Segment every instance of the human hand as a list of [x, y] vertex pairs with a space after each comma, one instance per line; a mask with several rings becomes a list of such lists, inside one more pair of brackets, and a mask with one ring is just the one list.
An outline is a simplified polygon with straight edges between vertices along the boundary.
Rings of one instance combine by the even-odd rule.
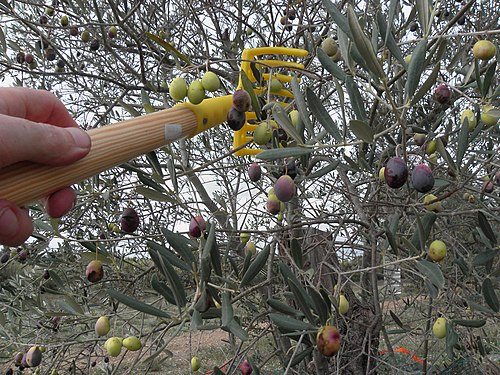
[[[70, 164], [82, 158], [89, 152], [91, 143], [90, 138], [84, 131], [80, 129], [61, 101], [48, 91], [19, 88], [0, 88], [0, 169], [21, 161], [27, 161], [56, 166]], [[0, 198], [0, 244], [11, 246], [17, 246], [23, 243], [31, 234], [33, 230], [33, 225], [27, 210]], [[48, 214], [52, 217], [60, 217], [65, 214], [73, 207], [75, 200], [75, 195], [72, 189], [68, 187], [58, 191], [43, 199]]]

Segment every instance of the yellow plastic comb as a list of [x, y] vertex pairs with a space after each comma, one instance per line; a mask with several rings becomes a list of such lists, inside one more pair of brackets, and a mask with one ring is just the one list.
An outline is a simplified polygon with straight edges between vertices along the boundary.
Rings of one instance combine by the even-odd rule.
[[[293, 62], [275, 59], [266, 59], [256, 60], [256, 56], [271, 55], [287, 55], [291, 56], [304, 57], [308, 55], [307, 50], [282, 47], [259, 47], [261, 48], [245, 49], [242, 54], [242, 60], [241, 69], [247, 76], [252, 83], [259, 83], [253, 73], [251, 64], [258, 64], [265, 67], [289, 69], [293, 70], [304, 69], [304, 64]], [[233, 134], [233, 149], [236, 150], [246, 143], [252, 140], [252, 137], [247, 135], [255, 130], [257, 125], [248, 124], [248, 120], [244, 127]], [[271, 78], [275, 78], [283, 82], [290, 83], [293, 77], [281, 74], [273, 74], [271, 77], [269, 73], [263, 73], [262, 78], [269, 83]], [[249, 148], [243, 148], [235, 152], [236, 156], [251, 155], [255, 155], [263, 151], [262, 150]], [[275, 95], [293, 98], [293, 94], [288, 89], [283, 89], [275, 94]], [[255, 119], [256, 117], [254, 112], [248, 112], [246, 120]], [[254, 90], [257, 94], [263, 92], [265, 88], [257, 86]], [[243, 87], [242, 78], [240, 74], [238, 89]]]

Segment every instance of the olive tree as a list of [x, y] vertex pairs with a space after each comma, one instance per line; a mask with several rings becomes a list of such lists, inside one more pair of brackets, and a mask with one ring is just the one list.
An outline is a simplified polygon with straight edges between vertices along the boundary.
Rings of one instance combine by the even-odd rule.
[[[234, 156], [233, 131], [225, 123], [191, 138], [167, 145], [75, 184], [78, 200], [72, 212], [60, 219], [50, 219], [37, 202], [28, 205], [36, 226], [32, 237], [21, 248], [4, 248], [0, 273], [1, 366], [15, 369], [15, 355], [37, 345], [46, 347], [39, 370], [43, 373], [153, 373], [174, 363], [169, 353], [174, 337], [222, 328], [229, 334], [223, 363], [214, 363], [191, 345], [186, 358], [200, 356], [202, 370], [230, 374], [281, 370], [288, 374], [435, 372], [457, 370], [497, 369], [491, 354], [498, 353], [498, 192], [500, 164], [498, 154], [498, 25], [495, 1], [430, 2], [425, 0], [380, 2], [297, 1], [293, 2], [149, 1], [0, 1], [0, 64], [4, 84], [49, 90], [59, 97], [81, 126], [88, 130], [170, 108], [176, 104], [169, 93], [170, 83], [178, 76], [191, 83], [211, 70], [222, 80], [220, 88], [206, 97], [230, 96], [242, 81], [252, 100], [245, 132], [262, 121], [271, 139], [260, 146], [250, 141], [245, 147], [263, 152], [254, 155]], [[274, 68], [258, 59], [252, 67], [253, 85], [240, 70], [244, 48], [279, 46], [307, 50], [307, 57], [270, 56], [303, 64], [299, 69]], [[143, 346], [137, 351], [121, 349], [115, 359], [104, 345], [109, 337], [139, 336]], [[104, 278], [92, 284], [86, 277], [86, 266], [94, 259], [104, 263]], [[264, 76], [278, 72], [289, 77], [282, 84], [293, 96], [273, 91]], [[139, 226], [129, 231], [122, 224], [125, 209], [139, 213]], [[99, 337], [93, 329], [99, 316], [111, 317], [111, 331]], [[206, 223], [197, 238], [188, 225], [200, 215]], [[247, 169], [256, 162], [263, 172], [260, 179], [248, 177]], [[269, 201], [282, 194], [289, 195], [272, 214]], [[480, 53], [472, 48], [481, 38], [492, 42]], [[284, 174], [290, 177], [273, 192], [268, 192]], [[445, 318], [445, 331], [433, 325], [438, 317]], [[187, 359], [178, 372], [187, 373], [190, 367]], [[428, 251], [431, 244], [439, 246], [437, 254]], [[257, 245], [255, 255], [248, 243]]]

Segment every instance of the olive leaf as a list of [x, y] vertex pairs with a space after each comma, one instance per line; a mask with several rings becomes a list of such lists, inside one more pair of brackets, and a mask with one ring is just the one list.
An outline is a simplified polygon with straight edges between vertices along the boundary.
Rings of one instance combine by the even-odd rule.
[[169, 318], [170, 316], [168, 313], [155, 307], [144, 303], [134, 298], [124, 294], [116, 290], [112, 289], [108, 289], [107, 292], [111, 298], [115, 299], [120, 302], [130, 307], [135, 310], [143, 312], [150, 315], [166, 318]]
[[294, 319], [287, 315], [277, 314], [272, 312], [269, 316], [272, 322], [277, 325], [280, 330], [287, 333], [301, 331], [315, 331], [316, 327], [306, 322], [300, 320]]
[[278, 300], [271, 298], [270, 298], [265, 302], [272, 308], [278, 312], [288, 315], [292, 316], [303, 317], [304, 315], [301, 311], [297, 310], [290, 306]]
[[419, 84], [422, 73], [425, 67], [424, 60], [425, 62], [425, 55], [427, 48], [427, 39], [422, 39], [417, 45], [413, 51], [409, 66], [408, 68], [407, 79], [405, 87], [405, 96], [407, 101], [410, 101], [414, 94], [416, 89]]
[[424, 96], [436, 82], [438, 75], [439, 72], [441, 67], [440, 62], [438, 62], [433, 69], [430, 75], [429, 76], [419, 89], [414, 96], [411, 101], [410, 106], [413, 106], [424, 97]]
[[296, 157], [309, 154], [315, 150], [313, 148], [297, 147], [288, 147], [290, 148], [274, 149], [266, 150], [260, 153], [256, 156], [258, 159], [265, 160], [273, 160], [283, 158], [292, 157]]
[[367, 67], [373, 75], [379, 78], [383, 78], [385, 74], [377, 58], [372, 45], [370, 41], [363, 31], [359, 23], [356, 15], [351, 5], [349, 5], [348, 10], [348, 21], [349, 27], [352, 33], [352, 38]]
[[423, 276], [424, 276], [434, 285], [438, 288], [443, 288], [445, 283], [443, 274], [439, 266], [436, 264], [423, 259], [416, 261], [416, 266]]
[[365, 102], [360, 94], [359, 89], [353, 78], [349, 75], [346, 80], [346, 87], [352, 106], [354, 112], [359, 120], [365, 121], [368, 119], [365, 108]]
[[138, 185], [135, 189], [137, 193], [143, 196], [148, 199], [160, 202], [166, 202], [174, 204], [178, 203], [176, 201], [176, 200], [165, 194], [156, 190], [146, 187], [147, 186]]
[[[392, 25], [392, 21], [393, 15], [389, 14], [389, 19], [386, 24], [384, 17], [380, 11], [378, 11], [376, 16], [377, 18], [377, 24], [380, 31], [382, 35], [385, 35], [385, 44], [391, 53], [398, 61], [403, 67], [407, 68], [407, 65], [402, 53], [395, 39], [391, 29], [388, 25]], [[391, 0], [390, 11], [392, 11], [393, 3], [397, 4], [399, 0]]]
[[483, 295], [485, 300], [488, 305], [493, 311], [498, 313], [500, 310], [500, 306], [499, 301], [497, 296], [492, 282], [490, 278], [486, 278], [483, 282], [482, 287]]
[[146, 32], [146, 35], [152, 40], [157, 43], [161, 46], [166, 50], [173, 53], [176, 56], [188, 64], [191, 65], [191, 63], [187, 56], [186, 56], [180, 52], [171, 44], [167, 42], [158, 36], [155, 35], [149, 32]]
[[491, 243], [494, 247], [496, 245], [497, 241], [495, 233], [491, 227], [490, 223], [488, 221], [484, 212], [480, 211], [478, 211], [478, 220], [479, 226], [481, 230]]
[[0, 27], [0, 43], [2, 52], [5, 53], [6, 49], [7, 48], [5, 35], [3, 31], [2, 27]]
[[363, 121], [357, 120], [350, 120], [349, 125], [351, 130], [354, 134], [355, 136], [359, 138], [364, 142], [369, 143], [373, 143], [374, 139], [374, 132], [372, 128], [367, 124]]
[[306, 138], [303, 136], [304, 130], [304, 126], [312, 137], [313, 133], [313, 127], [309, 118], [309, 110], [301, 91], [297, 77], [293, 76], [292, 80], [290, 84], [291, 84], [292, 91], [295, 98], [295, 101], [299, 115], [302, 121], [298, 124], [301, 126], [297, 129], [302, 139]]
[[328, 131], [337, 142], [341, 142], [342, 138], [340, 133], [335, 123], [332, 119], [330, 115], [323, 105], [320, 98], [313, 92], [311, 88], [307, 87], [306, 90], [306, 95], [307, 101], [312, 112], [317, 119], [320, 124]]
[[486, 324], [486, 320], [482, 319], [473, 320], [455, 319], [453, 321], [454, 324], [461, 325], [466, 327], [479, 328], [485, 325]]
[[419, 21], [422, 29], [425, 32], [425, 36], [428, 28], [430, 16], [430, 5], [429, 0], [416, 0], [416, 7], [418, 14]]
[[245, 72], [245, 71], [241, 70], [240, 72], [240, 76], [243, 87], [246, 92], [250, 95], [252, 107], [256, 116], [259, 121], [261, 120], [261, 109], [259, 101], [253, 89], [253, 87], [252, 83], [249, 78]]
[[273, 117], [281, 128], [283, 128], [288, 135], [296, 141], [299, 145], [304, 143], [304, 141], [301, 134], [300, 135], [293, 125], [288, 115], [285, 111], [282, 106], [278, 105], [273, 105], [272, 111]]
[[317, 48], [317, 56], [323, 67], [330, 73], [338, 79], [343, 82], [345, 81], [347, 75], [344, 72], [321, 48]]
[[260, 251], [252, 262], [243, 276], [239, 286], [242, 287], [248, 285], [257, 275], [262, 269], [266, 263], [268, 258], [270, 254], [271, 249], [269, 244], [265, 246], [264, 250]]

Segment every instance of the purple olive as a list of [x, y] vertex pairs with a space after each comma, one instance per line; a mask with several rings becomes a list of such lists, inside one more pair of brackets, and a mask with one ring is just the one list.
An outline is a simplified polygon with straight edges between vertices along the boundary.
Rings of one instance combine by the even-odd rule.
[[248, 360], [246, 358], [239, 366], [239, 368], [241, 372], [242, 375], [249, 375], [251, 374], [253, 369], [252, 368]]
[[242, 89], [238, 89], [240, 90], [235, 91], [232, 98], [233, 106], [237, 111], [241, 112], [245, 112], [249, 110], [251, 103], [251, 99], [249, 93]]
[[92, 283], [95, 283], [101, 280], [104, 276], [104, 271], [102, 262], [98, 260], [93, 260], [87, 265], [86, 270], [86, 276], [88, 280]]
[[17, 368], [18, 367], [20, 366], [22, 362], [23, 354], [22, 352], [18, 352], [18, 354], [17, 352], [14, 358], [14, 364]]
[[433, 188], [434, 184], [434, 180], [433, 173], [430, 167], [425, 164], [418, 164], [414, 169], [411, 176], [411, 179], [413, 186], [418, 192], [425, 193], [429, 192]]
[[7, 252], [3, 254], [2, 255], [0, 258], [0, 263], [5, 264], [3, 263], [7, 263], [10, 258], [10, 253]]
[[26, 250], [21, 250], [18, 255], [18, 258], [19, 262], [23, 263], [27, 260], [28, 256], [28, 251]]
[[399, 188], [404, 185], [407, 179], [408, 175], [408, 169], [405, 162], [402, 158], [398, 157], [394, 157], [389, 159], [386, 165], [384, 172], [384, 177], [386, 182], [389, 187], [394, 188]]
[[57, 56], [55, 50], [52, 48], [50, 47], [46, 49], [44, 53], [45, 58], [49, 61], [53, 61], [55, 60]]
[[260, 166], [255, 162], [251, 164], [248, 170], [248, 174], [251, 181], [255, 182], [259, 181], [262, 175], [262, 171]]
[[76, 26], [72, 26], [69, 28], [69, 32], [71, 36], [78, 36], [79, 32], [78, 27]]
[[487, 180], [489, 181], [484, 181], [483, 186], [483, 191], [488, 194], [493, 192], [494, 188], [494, 185], [492, 180]]
[[134, 209], [130, 208], [126, 208], [123, 212], [121, 216], [120, 223], [121, 230], [126, 233], [133, 233], [138, 228], [140, 221], [139, 217], [137, 213]]
[[33, 63], [34, 59], [34, 57], [31, 53], [27, 53], [25, 56], [25, 61], [28, 65], [29, 64]]
[[28, 368], [30, 367], [27, 362], [27, 357], [26, 359], [27, 354], [26, 351], [23, 355], [21, 362], [21, 366], [20, 367], [24, 368], [22, 369]]
[[281, 206], [280, 201], [276, 196], [277, 195], [272, 195], [268, 197], [266, 204], [266, 208], [268, 212], [274, 215], [278, 214], [280, 211]]
[[205, 231], [206, 227], [206, 223], [203, 217], [199, 215], [194, 217], [193, 217], [190, 222], [189, 229], [189, 235], [192, 237], [197, 238], [201, 237], [202, 232]]
[[17, 53], [16, 57], [16, 61], [20, 64], [21, 64], [25, 62], [25, 53], [21, 51]]
[[228, 112], [227, 117], [227, 121], [228, 125], [232, 130], [237, 131], [241, 129], [244, 126], [246, 119], [245, 113], [243, 112], [238, 111], [235, 107], [231, 107], [231, 108]]
[[442, 83], [436, 88], [434, 95], [435, 98], [438, 103], [442, 104], [446, 104], [450, 100], [451, 96], [451, 91], [446, 84]]
[[289, 175], [282, 175], [276, 182], [274, 186], [274, 190], [277, 198], [282, 202], [287, 202], [291, 200], [294, 196], [296, 192], [296, 188], [294, 183], [292, 179]]
[[97, 51], [99, 49], [100, 45], [100, 43], [98, 39], [93, 39], [90, 44], [90, 50], [93, 51]]

